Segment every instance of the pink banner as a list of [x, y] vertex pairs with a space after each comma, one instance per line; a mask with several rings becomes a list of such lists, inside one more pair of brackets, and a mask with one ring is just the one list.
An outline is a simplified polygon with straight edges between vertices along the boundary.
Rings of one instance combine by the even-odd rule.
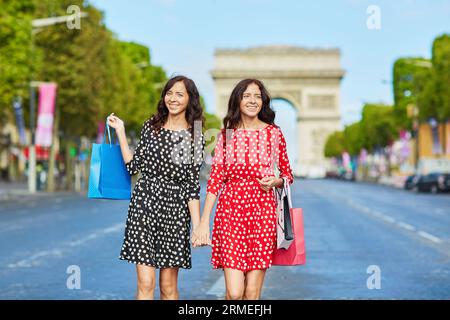
[[38, 119], [36, 135], [36, 144], [45, 147], [50, 147], [52, 143], [52, 132], [54, 116], [55, 104], [56, 93], [57, 85], [54, 83], [47, 83], [39, 85], [39, 96]]

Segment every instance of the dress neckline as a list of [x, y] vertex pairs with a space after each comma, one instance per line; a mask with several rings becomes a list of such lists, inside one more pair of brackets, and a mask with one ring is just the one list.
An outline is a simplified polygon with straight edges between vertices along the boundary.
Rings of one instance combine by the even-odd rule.
[[259, 129], [250, 129], [240, 128], [236, 130], [252, 131], [261, 131], [270, 127], [271, 125], [272, 124], [268, 124], [264, 127]]
[[161, 128], [167, 131], [174, 132], [181, 132], [186, 131], [191, 129], [189, 128], [177, 130], [174, 130], [168, 129], [162, 126]]

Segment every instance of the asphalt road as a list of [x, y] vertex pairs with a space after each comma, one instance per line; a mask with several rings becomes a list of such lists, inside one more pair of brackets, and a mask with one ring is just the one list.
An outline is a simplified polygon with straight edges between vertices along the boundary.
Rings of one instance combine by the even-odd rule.
[[[332, 180], [296, 180], [292, 189], [294, 206], [303, 208], [307, 257], [307, 265], [292, 267], [273, 267], [268, 269], [262, 299], [450, 299], [450, 194], [418, 194], [385, 186]], [[134, 299], [136, 287], [135, 266], [118, 259], [122, 241], [128, 201], [91, 200], [82, 195], [66, 193], [26, 197], [0, 202], [0, 299]], [[195, 248], [193, 252], [193, 269], [180, 271], [179, 287], [181, 299], [223, 299], [224, 291], [223, 273], [219, 270], [213, 270], [210, 265], [211, 248]], [[73, 270], [80, 271], [80, 289], [72, 288], [66, 283], [73, 278]], [[368, 289], [368, 277], [374, 278], [373, 270], [379, 271], [380, 279], [378, 288]], [[203, 181], [202, 196], [204, 200], [205, 185]]]

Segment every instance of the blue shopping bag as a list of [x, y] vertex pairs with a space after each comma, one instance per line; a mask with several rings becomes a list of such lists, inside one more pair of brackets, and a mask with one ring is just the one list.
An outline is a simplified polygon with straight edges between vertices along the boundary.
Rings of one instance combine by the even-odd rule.
[[116, 138], [115, 144], [111, 139], [110, 127], [106, 124], [109, 140], [109, 144], [105, 143], [105, 139], [106, 131], [103, 137], [103, 142], [100, 144], [93, 144], [92, 148], [90, 168], [89, 183], [88, 198], [107, 199], [125, 199], [129, 200], [131, 197], [131, 178], [125, 166], [122, 156], [121, 151]]

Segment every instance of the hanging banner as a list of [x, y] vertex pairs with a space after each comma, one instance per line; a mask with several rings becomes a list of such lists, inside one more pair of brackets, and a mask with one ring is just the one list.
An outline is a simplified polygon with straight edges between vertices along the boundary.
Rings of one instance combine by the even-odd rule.
[[14, 100], [13, 105], [14, 110], [16, 118], [16, 123], [19, 135], [19, 140], [21, 145], [26, 145], [25, 128], [24, 122], [24, 118], [22, 106], [22, 99], [19, 97]]
[[36, 140], [35, 144], [42, 146], [47, 147], [51, 146], [52, 142], [52, 133], [54, 117], [55, 103], [57, 85], [54, 83], [44, 83], [39, 85], [39, 99], [38, 116], [38, 120], [36, 134]]

